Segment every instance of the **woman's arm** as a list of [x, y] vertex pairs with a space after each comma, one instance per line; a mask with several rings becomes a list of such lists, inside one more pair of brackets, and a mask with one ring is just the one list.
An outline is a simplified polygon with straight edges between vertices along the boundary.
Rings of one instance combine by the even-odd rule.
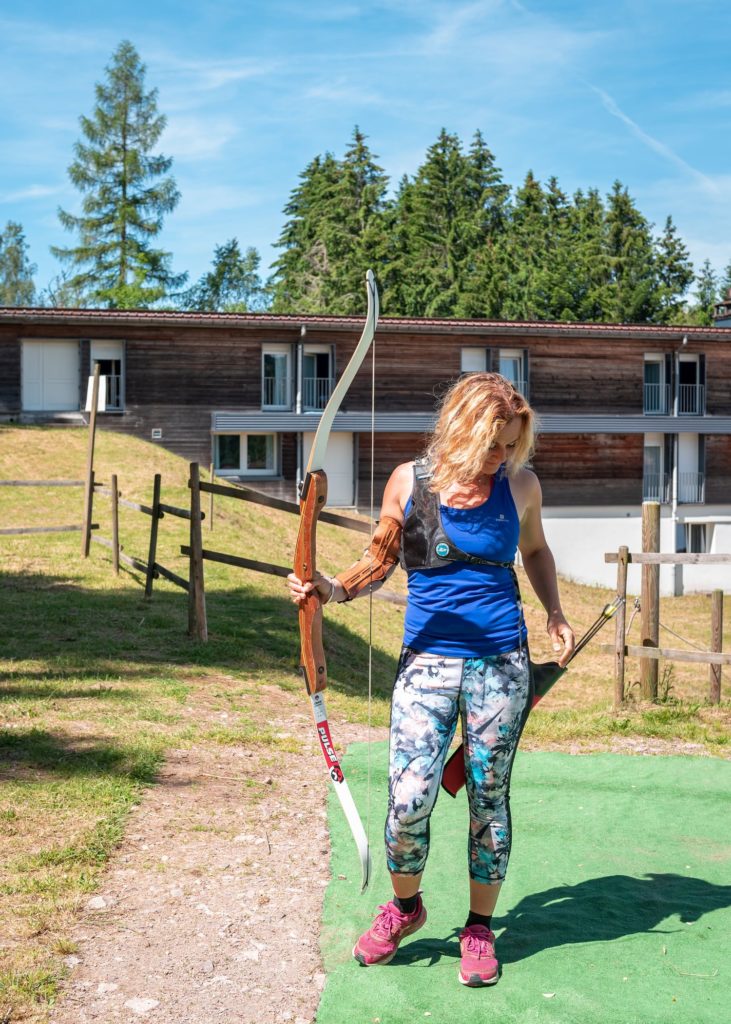
[[[413, 463], [406, 463], [397, 467], [393, 472], [385, 488], [379, 519], [389, 518], [402, 526], [404, 517], [404, 509], [412, 489], [413, 475]], [[292, 573], [287, 578], [292, 600], [296, 603], [301, 602], [309, 591], [316, 589], [323, 603], [342, 602], [348, 599], [348, 594], [343, 585], [338, 579], [318, 573], [312, 581], [303, 583]], [[378, 589], [386, 580], [382, 579], [372, 584], [367, 590]], [[367, 593], [366, 587], [358, 593]], [[395, 569], [395, 564], [386, 577]]]
[[541, 517], [542, 495], [540, 484], [535, 474], [527, 469], [520, 472], [519, 490], [523, 509], [520, 532], [519, 546], [525, 571], [532, 586], [547, 614], [547, 631], [552, 641], [554, 651], [559, 652], [558, 662], [563, 668], [575, 646], [574, 633], [565, 618], [561, 606], [554, 558], [545, 538]]

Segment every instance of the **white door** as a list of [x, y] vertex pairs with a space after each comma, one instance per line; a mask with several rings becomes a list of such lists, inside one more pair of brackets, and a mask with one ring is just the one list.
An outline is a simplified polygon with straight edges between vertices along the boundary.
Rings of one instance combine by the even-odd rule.
[[22, 406], [25, 411], [67, 411], [79, 409], [79, 346], [77, 341], [24, 341], [22, 345]]
[[[324, 469], [328, 480], [328, 492], [327, 507], [346, 507], [354, 505], [353, 433], [338, 432], [330, 434], [326, 452]], [[303, 434], [303, 449], [304, 465], [306, 467], [315, 434], [309, 432]]]

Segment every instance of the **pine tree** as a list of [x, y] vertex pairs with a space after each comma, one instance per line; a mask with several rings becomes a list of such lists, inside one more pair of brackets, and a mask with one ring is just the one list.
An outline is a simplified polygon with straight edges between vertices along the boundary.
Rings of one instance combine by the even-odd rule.
[[79, 232], [79, 244], [70, 248], [52, 247], [52, 252], [76, 270], [68, 284], [71, 289], [84, 294], [89, 304], [122, 308], [151, 306], [184, 283], [185, 275], [172, 274], [170, 253], [151, 248], [151, 240], [161, 231], [164, 214], [172, 212], [180, 197], [174, 178], [168, 175], [173, 159], [151, 153], [162, 135], [167, 119], [157, 111], [157, 89], [145, 93], [145, 68], [131, 42], [123, 41], [112, 56], [105, 83], [96, 85], [96, 105], [92, 116], [79, 118], [84, 139], [75, 144], [75, 159], [69, 168], [70, 181], [84, 194], [80, 217], [59, 209], [59, 219], [66, 230]]
[[496, 247], [508, 224], [509, 214], [510, 186], [503, 181], [501, 172], [480, 131], [474, 137], [467, 158], [467, 173], [466, 192], [468, 215], [465, 239], [469, 250], [465, 265], [455, 312], [456, 316], [475, 317], [498, 317], [502, 306], [504, 287], [496, 257]]
[[658, 289], [656, 262], [650, 225], [636, 207], [627, 190], [619, 181], [615, 181], [612, 192], [608, 196], [605, 223], [610, 275], [603, 306], [609, 320], [620, 323], [652, 322], [656, 319], [661, 302]]
[[332, 269], [332, 281], [334, 291], [330, 298], [329, 311], [350, 314], [366, 312], [367, 296], [364, 283], [366, 269], [372, 269], [380, 277], [379, 270], [386, 263], [387, 243], [385, 212], [385, 196], [388, 185], [388, 178], [371, 153], [364, 135], [356, 125], [351, 144], [343, 157], [336, 207], [337, 216], [344, 231], [343, 246], [337, 257], [337, 264]]
[[250, 312], [263, 310], [265, 303], [265, 293], [258, 272], [261, 260], [259, 253], [254, 247], [249, 247], [242, 255], [237, 238], [233, 238], [222, 245], [215, 247], [212, 270], [203, 276], [196, 285], [180, 296], [180, 308], [214, 312]]
[[270, 285], [273, 296], [273, 309], [278, 312], [301, 312], [351, 315], [364, 311], [366, 303], [365, 272], [385, 264], [388, 243], [384, 217], [386, 207], [385, 196], [388, 180], [370, 152], [364, 135], [356, 126], [351, 144], [341, 162], [329, 153], [314, 159], [300, 176], [300, 184], [292, 193], [284, 211], [288, 219], [276, 245], [284, 251], [275, 263]]
[[536, 319], [548, 319], [549, 311], [545, 255], [548, 244], [548, 229], [547, 198], [539, 182], [530, 170], [515, 195], [509, 227], [498, 250], [498, 257], [504, 279], [505, 294], [502, 306], [502, 316], [507, 319], [523, 320]]
[[610, 274], [609, 260], [605, 235], [605, 210], [599, 191], [590, 188], [585, 195], [580, 189], [574, 195], [570, 217], [571, 223], [571, 242], [574, 258], [572, 311], [575, 319], [584, 322], [600, 322], [609, 319], [605, 310]]
[[656, 264], [659, 281], [659, 309], [656, 321], [660, 323], [680, 323], [684, 318], [685, 303], [683, 297], [694, 280], [694, 272], [687, 248], [677, 234], [677, 230], [670, 216], [666, 220], [663, 235], [656, 241]]
[[713, 325], [714, 306], [719, 296], [719, 279], [709, 260], [705, 259], [695, 280], [696, 288], [694, 294], [697, 301], [689, 307], [686, 323], [707, 326]]
[[401, 213], [403, 293], [407, 303], [406, 316], [449, 317], [455, 315], [466, 276], [469, 271], [470, 243], [473, 232], [469, 194], [471, 179], [468, 162], [463, 153], [459, 138], [442, 130], [437, 140], [430, 148], [407, 193], [410, 208], [408, 217]]
[[269, 285], [273, 297], [272, 308], [276, 313], [321, 313], [327, 311], [326, 285], [334, 255], [339, 246], [337, 240], [338, 229], [333, 227], [328, 210], [334, 210], [340, 177], [340, 165], [331, 153], [315, 157], [300, 175], [300, 183], [293, 191], [284, 209], [287, 220], [276, 246], [284, 251], [274, 263]]
[[0, 232], [0, 306], [29, 306], [33, 304], [35, 296], [35, 288], [33, 280], [37, 267], [31, 263], [28, 254], [28, 246], [21, 224], [8, 220], [4, 230]]

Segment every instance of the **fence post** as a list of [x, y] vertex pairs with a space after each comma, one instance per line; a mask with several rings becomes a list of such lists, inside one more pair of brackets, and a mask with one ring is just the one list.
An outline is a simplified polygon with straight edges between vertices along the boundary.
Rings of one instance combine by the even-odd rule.
[[118, 491], [118, 479], [116, 474], [112, 474], [111, 481], [111, 486], [112, 490], [111, 497], [112, 529], [112, 542], [113, 564], [115, 575], [119, 575], [119, 542]]
[[[711, 651], [720, 653], [722, 649], [723, 615], [723, 590], [717, 589], [712, 592]], [[721, 687], [722, 665], [710, 665], [709, 675], [710, 679], [710, 687], [709, 698], [711, 703], [719, 704], [721, 699]]]
[[94, 371], [92, 390], [92, 399], [89, 424], [89, 432], [87, 450], [87, 461], [85, 483], [84, 510], [83, 514], [81, 555], [85, 558], [89, 557], [93, 508], [94, 476], [93, 470], [96, 421], [100, 381], [100, 364], [96, 363]]
[[[660, 565], [642, 564], [641, 603], [641, 646], [659, 647], [659, 591]], [[645, 501], [642, 507], [642, 549], [644, 553], [660, 551], [660, 502]], [[659, 660], [640, 658], [641, 695], [643, 700], [654, 701], [657, 697]]]
[[189, 595], [189, 634], [195, 638], [204, 642], [208, 640], [204, 585], [200, 498], [200, 476], [198, 463], [191, 463], [189, 484], [191, 492]]
[[[213, 531], [214, 509], [214, 496], [213, 492], [209, 492], [209, 530]], [[209, 475], [210, 483], [214, 483], [214, 464], [213, 461], [210, 465], [210, 470]]]
[[161, 474], [157, 473], [154, 478], [151, 524], [149, 550], [147, 564], [147, 568], [145, 590], [145, 597], [149, 599], [152, 595], [154, 573], [154, 566], [156, 558], [156, 550], [160, 512]]
[[618, 710], [624, 702], [625, 674], [625, 626], [628, 555], [629, 550], [627, 546], [620, 546], [618, 554], [617, 581], [617, 596], [622, 599], [617, 611], [615, 629], [615, 670], [614, 709]]

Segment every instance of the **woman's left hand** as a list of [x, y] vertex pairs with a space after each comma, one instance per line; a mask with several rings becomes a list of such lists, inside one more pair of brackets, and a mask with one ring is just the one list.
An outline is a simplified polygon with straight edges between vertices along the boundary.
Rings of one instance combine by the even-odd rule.
[[564, 668], [575, 646], [575, 637], [573, 631], [561, 612], [556, 612], [549, 615], [547, 623], [547, 631], [551, 639], [554, 652], [560, 652], [557, 659], [559, 666]]

